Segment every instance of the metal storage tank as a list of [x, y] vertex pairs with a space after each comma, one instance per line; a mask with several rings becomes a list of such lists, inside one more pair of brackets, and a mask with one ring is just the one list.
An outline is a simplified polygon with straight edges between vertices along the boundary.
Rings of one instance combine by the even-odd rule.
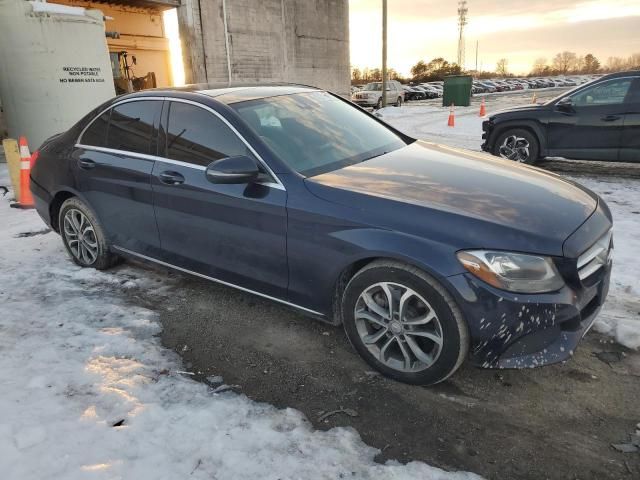
[[0, 0], [0, 94], [10, 137], [25, 135], [33, 151], [48, 137], [67, 129], [93, 108], [116, 95], [106, 42], [103, 16], [101, 11], [46, 3], [42, 1]]

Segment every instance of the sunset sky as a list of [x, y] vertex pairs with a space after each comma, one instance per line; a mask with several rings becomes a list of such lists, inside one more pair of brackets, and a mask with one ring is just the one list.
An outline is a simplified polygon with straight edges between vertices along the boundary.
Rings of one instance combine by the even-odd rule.
[[[475, 45], [479, 42], [478, 66], [492, 71], [498, 59], [505, 57], [509, 60], [509, 71], [517, 74], [529, 72], [536, 57], [545, 57], [550, 61], [557, 52], [564, 50], [574, 51], [579, 54], [593, 53], [604, 64], [609, 56], [627, 56], [640, 50], [640, 0], [468, 0], [469, 17], [466, 29], [466, 68], [475, 68]], [[388, 0], [388, 66], [408, 75], [411, 66], [421, 59], [428, 61], [440, 55], [452, 62], [456, 61], [457, 43], [457, 0]], [[376, 67], [381, 65], [381, 0], [350, 0], [350, 23], [351, 65], [359, 67]]]

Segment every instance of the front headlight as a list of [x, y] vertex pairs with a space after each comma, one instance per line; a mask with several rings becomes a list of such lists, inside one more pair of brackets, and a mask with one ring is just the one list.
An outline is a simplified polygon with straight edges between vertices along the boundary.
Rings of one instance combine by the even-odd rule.
[[558, 290], [564, 285], [564, 281], [552, 260], [548, 257], [507, 252], [478, 250], [462, 251], [457, 253], [457, 257], [464, 267], [475, 276], [497, 288], [513, 292], [524, 293], [540, 293]]

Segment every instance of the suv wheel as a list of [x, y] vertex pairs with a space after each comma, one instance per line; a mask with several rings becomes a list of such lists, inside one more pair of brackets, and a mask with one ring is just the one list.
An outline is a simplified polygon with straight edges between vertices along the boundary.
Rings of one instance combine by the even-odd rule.
[[382, 98], [379, 98], [376, 105], [376, 109], [378, 110], [382, 108]]
[[73, 197], [68, 199], [62, 204], [59, 214], [58, 224], [64, 245], [74, 262], [83, 267], [91, 267], [101, 270], [109, 268], [118, 262], [119, 257], [110, 252], [102, 226], [91, 210], [79, 198]]
[[369, 365], [389, 377], [409, 384], [430, 385], [443, 381], [455, 372], [463, 362], [469, 349], [469, 336], [467, 326], [456, 303], [444, 288], [433, 278], [417, 268], [396, 261], [374, 261], [356, 273], [347, 285], [342, 300], [342, 316], [346, 333], [352, 345]]
[[494, 146], [493, 154], [500, 157], [511, 160], [523, 163], [532, 164], [537, 161], [539, 153], [539, 145], [536, 137], [530, 131], [522, 129], [510, 129], [500, 134]]
[[396, 102], [395, 105], [396, 107], [400, 107], [401, 106], [403, 102], [402, 101], [402, 97], [398, 97]]

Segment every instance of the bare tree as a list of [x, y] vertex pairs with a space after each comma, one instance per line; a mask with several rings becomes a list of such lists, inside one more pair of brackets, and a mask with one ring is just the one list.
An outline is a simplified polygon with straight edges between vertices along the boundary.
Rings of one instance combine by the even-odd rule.
[[496, 67], [496, 73], [501, 76], [507, 76], [508, 74], [508, 61], [506, 58], [502, 58], [497, 62]]
[[629, 58], [628, 65], [630, 69], [640, 69], [640, 52], [632, 54]]
[[535, 60], [533, 67], [532, 73], [539, 76], [543, 74], [547, 65], [547, 59], [543, 57], [540, 57]]
[[563, 74], [565, 74], [569, 71], [575, 69], [577, 57], [576, 52], [564, 51], [556, 55], [553, 60], [553, 65], [554, 69]]
[[607, 66], [609, 70], [614, 71], [618, 71], [625, 70], [627, 67], [627, 60], [621, 57], [613, 56], [615, 57], [609, 57], [607, 61]]

